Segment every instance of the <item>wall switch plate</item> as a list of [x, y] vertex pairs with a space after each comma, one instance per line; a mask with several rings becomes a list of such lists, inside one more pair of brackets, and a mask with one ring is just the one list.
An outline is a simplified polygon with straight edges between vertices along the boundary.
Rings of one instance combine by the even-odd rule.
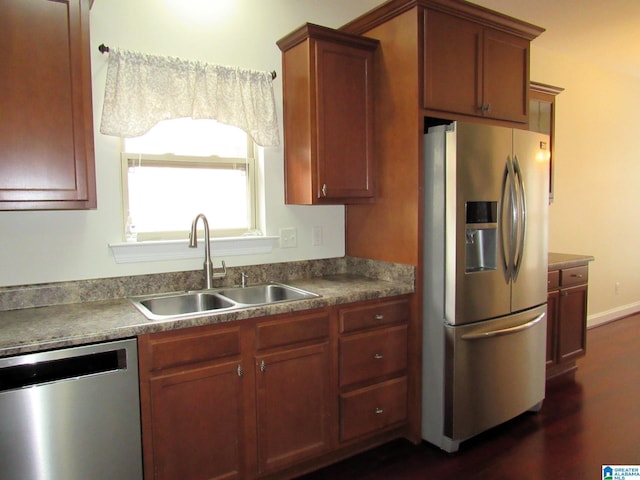
[[279, 230], [280, 236], [280, 248], [292, 248], [297, 247], [297, 232], [295, 228], [292, 227], [288, 228], [283, 228]]
[[323, 244], [323, 230], [321, 226], [314, 226], [312, 229], [312, 246], [319, 246]]

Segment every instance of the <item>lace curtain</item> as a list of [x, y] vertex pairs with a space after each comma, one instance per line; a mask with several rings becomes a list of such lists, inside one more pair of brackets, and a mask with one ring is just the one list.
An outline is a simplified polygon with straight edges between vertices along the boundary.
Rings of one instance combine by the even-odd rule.
[[154, 56], [119, 50], [111, 48], [109, 52], [104, 104], [100, 130], [102, 134], [126, 137], [140, 136], [161, 120], [188, 117], [196, 119], [213, 119], [221, 123], [236, 126], [248, 133], [259, 146], [279, 146], [279, 135], [271, 73], [255, 71], [182, 60], [174, 58]]

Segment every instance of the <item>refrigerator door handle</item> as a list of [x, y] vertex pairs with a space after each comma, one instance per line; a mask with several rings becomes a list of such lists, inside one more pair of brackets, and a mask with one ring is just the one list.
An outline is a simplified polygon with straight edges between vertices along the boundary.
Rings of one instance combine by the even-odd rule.
[[501, 188], [501, 197], [499, 213], [499, 228], [502, 264], [505, 280], [508, 283], [510, 279], [510, 265], [509, 265], [507, 249], [508, 243], [508, 235], [505, 218], [505, 213], [507, 209], [508, 197], [508, 170], [505, 164], [505, 168]]
[[514, 263], [516, 255], [517, 225], [518, 209], [512, 158], [508, 157], [506, 161], [502, 184], [502, 196], [500, 210], [500, 225], [502, 245], [502, 258], [505, 275], [505, 280], [507, 283], [513, 280], [514, 270]]
[[461, 337], [464, 340], [474, 340], [490, 338], [505, 335], [511, 334], [523, 331], [531, 328], [537, 324], [545, 317], [546, 313], [543, 312], [532, 320], [523, 324], [512, 327], [496, 330], [486, 332], [476, 333], [472, 333], [466, 334]]
[[527, 223], [527, 214], [526, 197], [523, 177], [517, 156], [514, 156], [513, 164], [514, 184], [516, 191], [516, 199], [517, 219], [515, 236], [517, 243], [514, 258], [514, 268], [512, 273], [513, 281], [516, 281], [521, 267], [524, 254], [525, 239], [525, 235]]

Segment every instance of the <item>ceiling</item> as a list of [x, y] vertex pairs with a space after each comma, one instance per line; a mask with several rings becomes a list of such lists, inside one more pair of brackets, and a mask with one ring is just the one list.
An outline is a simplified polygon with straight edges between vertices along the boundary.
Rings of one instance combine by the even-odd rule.
[[534, 46], [600, 64], [604, 67], [618, 70], [635, 76], [640, 77], [640, 0], [469, 0], [474, 3], [539, 26], [547, 30], [534, 41]]

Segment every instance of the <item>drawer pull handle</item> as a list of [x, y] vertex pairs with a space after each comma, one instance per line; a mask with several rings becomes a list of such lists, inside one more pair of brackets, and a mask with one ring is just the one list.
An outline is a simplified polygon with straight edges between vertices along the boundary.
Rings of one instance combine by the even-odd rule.
[[380, 414], [384, 413], [384, 409], [380, 407], [376, 407], [375, 410], [375, 414], [379, 415]]
[[571, 274], [571, 277], [578, 278], [583, 278], [583, 275], [581, 274]]
[[373, 358], [376, 359], [381, 359], [383, 358], [383, 354], [381, 353], [378, 353], [374, 354]]
[[382, 314], [376, 314], [375, 317], [376, 320], [382, 320], [384, 319], [384, 315]]

